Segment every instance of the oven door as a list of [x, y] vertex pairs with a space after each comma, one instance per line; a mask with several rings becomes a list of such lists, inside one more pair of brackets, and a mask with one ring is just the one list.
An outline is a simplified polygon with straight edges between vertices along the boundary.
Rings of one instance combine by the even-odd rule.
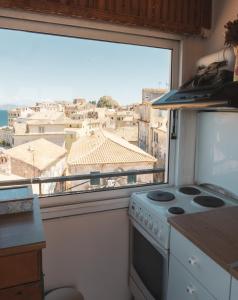
[[131, 218], [130, 221], [130, 274], [129, 283], [132, 294], [135, 300], [165, 300], [166, 298], [168, 282], [168, 251], [162, 248], [136, 221]]

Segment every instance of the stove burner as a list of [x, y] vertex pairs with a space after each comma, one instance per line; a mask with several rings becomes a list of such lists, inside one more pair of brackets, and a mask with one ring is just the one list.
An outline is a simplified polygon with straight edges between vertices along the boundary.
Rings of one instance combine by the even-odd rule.
[[147, 194], [147, 197], [151, 199], [152, 200], [160, 202], [167, 202], [172, 201], [175, 197], [172, 193], [166, 192], [159, 190], [155, 191], [152, 191]]
[[181, 193], [189, 195], [198, 195], [202, 192], [198, 189], [193, 187], [181, 187], [179, 190]]
[[182, 214], [186, 213], [185, 212], [185, 210], [183, 208], [179, 207], [171, 207], [168, 209], [169, 213], [177, 215]]
[[225, 205], [224, 201], [216, 197], [212, 196], [197, 196], [192, 200], [196, 203], [202, 206], [207, 207], [215, 208], [224, 206]]

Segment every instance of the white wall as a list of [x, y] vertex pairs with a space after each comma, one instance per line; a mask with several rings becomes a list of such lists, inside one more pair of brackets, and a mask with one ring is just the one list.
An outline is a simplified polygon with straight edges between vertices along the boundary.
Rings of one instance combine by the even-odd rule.
[[237, 137], [238, 119], [238, 112], [206, 112], [204, 113], [199, 113], [198, 118], [198, 130], [197, 155], [196, 176], [198, 183], [211, 183], [222, 187], [238, 195], [238, 186], [237, 182], [238, 176], [238, 141]]
[[[219, 185], [231, 191], [238, 195], [238, 191], [236, 179], [238, 175], [237, 167], [238, 165], [238, 145], [236, 137], [236, 129], [238, 125], [238, 113], [205, 113], [199, 115], [199, 129], [198, 127], [199, 139], [197, 153], [198, 154], [197, 161], [196, 176], [199, 183], [207, 182]], [[210, 38], [205, 43], [205, 50], [207, 54], [214, 52], [223, 48], [224, 46], [224, 38], [225, 30], [224, 25], [230, 20], [237, 18], [238, 8], [238, 0], [213, 0], [213, 27]]]
[[36, 125], [34, 124], [28, 124], [29, 129], [29, 133], [34, 133], [39, 134], [39, 128], [43, 128], [44, 129], [44, 133], [63, 133], [64, 131], [65, 125], [63, 124], [40, 124], [40, 123]]
[[127, 209], [117, 210], [81, 215], [50, 220], [44, 220], [44, 226], [47, 246], [43, 254], [43, 261], [45, 277], [45, 286], [46, 290], [63, 285], [74, 285], [82, 292], [86, 300], [130, 300], [128, 285], [128, 265], [129, 237]]
[[224, 47], [224, 36], [225, 30], [224, 25], [230, 20], [236, 19], [237, 18], [238, 10], [238, 1], [236, 0], [213, 0], [213, 29], [211, 33], [211, 35], [207, 42], [206, 49], [207, 52], [210, 53], [217, 51]]
[[13, 146], [15, 147], [22, 144], [33, 141], [38, 139], [43, 138], [61, 147], [64, 147], [65, 141], [65, 133], [59, 134], [61, 133], [41, 133], [37, 134], [31, 134], [17, 135], [13, 135], [13, 139], [14, 141]]
[[[63, 157], [63, 158], [56, 162], [56, 164], [51, 165], [48, 169], [43, 171], [41, 175], [41, 177], [57, 177], [62, 176], [65, 170], [66, 162], [66, 157]], [[42, 194], [52, 194], [55, 192], [56, 182], [52, 182], [50, 183], [46, 183], [42, 184]]]
[[238, 10], [238, 0], [213, 0], [213, 26], [208, 38], [203, 40], [199, 38], [193, 37], [184, 38], [182, 43], [181, 60], [182, 66], [180, 74], [180, 82], [185, 82], [194, 73], [195, 69], [195, 64], [198, 59], [202, 56], [215, 52], [224, 48], [224, 38], [225, 30], [224, 25], [230, 20], [237, 18]]
[[180, 76], [180, 85], [188, 80], [195, 74], [196, 70], [196, 63], [198, 59], [207, 54], [206, 50], [207, 40], [203, 39], [199, 37], [184, 37], [181, 44], [180, 63], [181, 63]]

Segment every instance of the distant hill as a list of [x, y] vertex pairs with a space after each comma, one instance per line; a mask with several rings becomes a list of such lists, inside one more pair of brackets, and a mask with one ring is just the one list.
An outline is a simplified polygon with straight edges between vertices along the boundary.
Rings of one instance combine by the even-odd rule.
[[0, 110], [7, 110], [8, 111], [16, 108], [20, 106], [9, 104], [1, 105], [0, 103]]

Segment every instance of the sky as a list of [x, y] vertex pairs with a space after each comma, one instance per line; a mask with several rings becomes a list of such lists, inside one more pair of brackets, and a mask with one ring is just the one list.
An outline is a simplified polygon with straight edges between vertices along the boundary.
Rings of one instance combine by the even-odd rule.
[[167, 87], [170, 81], [170, 68], [171, 54], [170, 50], [139, 46], [105, 42], [40, 34], [0, 29], [0, 104], [30, 105], [37, 101], [52, 100], [62, 100], [71, 101], [75, 98], [84, 98], [88, 100], [97, 100], [104, 95], [110, 95], [121, 104], [125, 105], [141, 101], [142, 88], [162, 88]]

